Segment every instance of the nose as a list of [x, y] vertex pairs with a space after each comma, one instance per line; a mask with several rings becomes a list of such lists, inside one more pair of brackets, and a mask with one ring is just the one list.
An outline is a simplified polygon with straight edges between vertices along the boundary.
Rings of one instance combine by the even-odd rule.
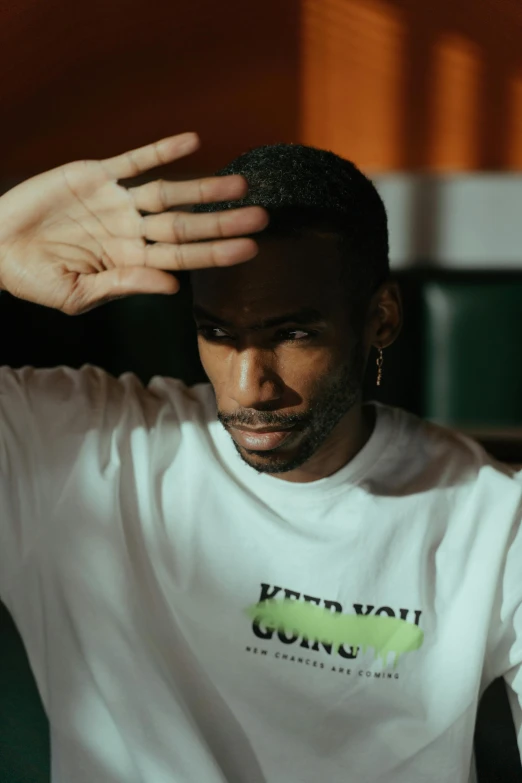
[[231, 370], [228, 380], [229, 385], [228, 396], [241, 408], [258, 408], [267, 406], [280, 400], [284, 391], [284, 384], [277, 372], [276, 361], [272, 351], [251, 346], [233, 354], [231, 358]]

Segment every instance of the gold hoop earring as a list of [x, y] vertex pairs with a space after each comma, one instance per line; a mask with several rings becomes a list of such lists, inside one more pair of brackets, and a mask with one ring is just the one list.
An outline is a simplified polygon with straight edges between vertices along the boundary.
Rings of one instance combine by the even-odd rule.
[[382, 348], [378, 348], [378, 356], [376, 362], [377, 370], [377, 374], [376, 385], [380, 387], [382, 380], [383, 369], [382, 371], [383, 363], [383, 352]]

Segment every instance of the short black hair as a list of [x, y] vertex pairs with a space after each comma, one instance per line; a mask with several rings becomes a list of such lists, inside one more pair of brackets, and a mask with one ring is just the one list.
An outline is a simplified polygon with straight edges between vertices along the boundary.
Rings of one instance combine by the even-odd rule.
[[371, 295], [389, 276], [389, 251], [387, 217], [383, 202], [374, 185], [357, 167], [354, 163], [328, 151], [300, 144], [280, 143], [255, 148], [241, 155], [219, 171], [217, 175], [240, 174], [246, 178], [249, 188], [247, 195], [241, 200], [197, 205], [193, 211], [207, 212], [258, 204], [268, 211], [271, 221], [262, 234], [274, 236], [297, 236], [304, 231], [320, 230], [333, 232], [339, 236], [344, 279], [348, 283], [352, 304], [359, 304], [365, 311]]

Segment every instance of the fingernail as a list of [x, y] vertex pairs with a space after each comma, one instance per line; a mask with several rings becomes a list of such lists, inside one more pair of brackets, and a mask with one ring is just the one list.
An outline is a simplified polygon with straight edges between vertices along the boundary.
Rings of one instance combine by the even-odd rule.
[[191, 132], [184, 134], [185, 138], [180, 139], [180, 150], [183, 151], [186, 149], [193, 148], [199, 142], [199, 138], [197, 134], [198, 133]]

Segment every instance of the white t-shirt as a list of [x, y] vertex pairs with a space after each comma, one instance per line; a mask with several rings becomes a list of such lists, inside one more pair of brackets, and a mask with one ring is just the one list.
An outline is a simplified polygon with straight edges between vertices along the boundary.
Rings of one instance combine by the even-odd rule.
[[146, 390], [131, 374], [116, 380], [96, 368], [0, 371], [0, 593], [21, 631], [51, 725], [53, 783], [381, 783], [457, 783], [473, 780], [472, 743], [478, 700], [490, 681], [503, 674], [510, 686], [517, 731], [521, 728], [522, 584], [521, 485], [510, 469], [492, 461], [476, 443], [396, 409], [378, 406], [374, 433], [356, 458], [331, 477], [300, 485], [258, 472], [243, 463], [216, 417], [212, 387], [203, 384], [189, 389], [177, 380], [155, 379]]

